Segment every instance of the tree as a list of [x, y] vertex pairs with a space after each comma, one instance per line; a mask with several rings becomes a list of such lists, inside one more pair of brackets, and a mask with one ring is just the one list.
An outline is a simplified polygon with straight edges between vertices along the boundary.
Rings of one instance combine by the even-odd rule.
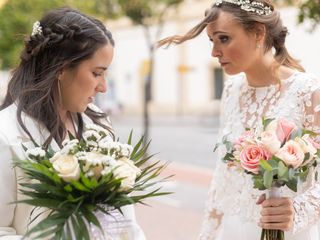
[[320, 22], [320, 0], [307, 0], [300, 5], [299, 22], [301, 23], [303, 22], [307, 19], [311, 19], [311, 20], [313, 23], [314, 29]]
[[[169, 10], [178, 6], [184, 0], [106, 0], [102, 1], [97, 0], [101, 4], [105, 3], [105, 6], [113, 6], [114, 10], [119, 12], [114, 15], [124, 15], [131, 19], [134, 24], [141, 26], [144, 32], [148, 50], [149, 56], [146, 78], [144, 84], [144, 100], [143, 107], [144, 125], [144, 129], [145, 141], [149, 141], [149, 104], [152, 99], [152, 95], [151, 91], [152, 87], [155, 57], [155, 47], [156, 43], [159, 39], [162, 32], [165, 17]], [[155, 34], [152, 34], [151, 29], [152, 26], [156, 28]], [[104, 8], [107, 9], [111, 8]]]
[[32, 30], [32, 26], [35, 21], [39, 20], [42, 15], [47, 11], [53, 8], [61, 7], [67, 5], [78, 9], [89, 14], [97, 14], [97, 7], [94, 1], [70, 0], [65, 1], [63, 0], [34, 0], [30, 1], [18, 0], [8, 0], [0, 9], [0, 69], [10, 69], [17, 65], [19, 61], [19, 54], [23, 48], [24, 42], [23, 44], [24, 35], [30, 34]]
[[320, 0], [302, 0], [304, 1], [298, 0], [277, 0], [276, 2], [281, 4], [285, 3], [285, 4], [297, 6], [298, 9], [300, 9], [299, 11], [298, 18], [298, 22], [301, 23], [305, 22], [306, 20], [310, 20], [312, 24], [314, 29], [319, 25], [320, 21]]

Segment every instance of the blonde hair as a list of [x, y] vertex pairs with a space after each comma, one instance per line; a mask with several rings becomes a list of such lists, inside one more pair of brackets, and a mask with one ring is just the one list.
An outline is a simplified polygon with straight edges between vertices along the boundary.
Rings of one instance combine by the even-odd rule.
[[239, 6], [223, 2], [219, 6], [213, 5], [205, 11], [205, 18], [185, 34], [183, 35], [175, 35], [163, 39], [158, 42], [158, 47], [173, 44], [180, 44], [196, 37], [206, 28], [208, 24], [217, 20], [221, 12], [222, 11], [230, 13], [234, 16], [234, 19], [240, 23], [247, 32], [255, 31], [257, 24], [261, 24], [265, 26], [266, 32], [264, 46], [266, 52], [273, 48], [275, 49], [275, 58], [276, 62], [273, 70], [276, 71], [277, 67], [284, 66], [304, 72], [304, 68], [299, 64], [298, 60], [294, 59], [288, 52], [285, 45], [285, 40], [288, 33], [288, 30], [282, 23], [279, 12], [275, 10], [271, 1], [265, 0], [256, 0], [256, 2], [260, 2], [272, 9], [272, 13], [268, 15], [261, 15], [243, 10]]

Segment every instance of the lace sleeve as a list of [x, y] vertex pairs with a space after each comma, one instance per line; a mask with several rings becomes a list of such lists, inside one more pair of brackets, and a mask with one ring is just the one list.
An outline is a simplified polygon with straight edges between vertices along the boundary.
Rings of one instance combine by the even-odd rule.
[[[316, 223], [316, 221], [320, 219], [320, 183], [319, 179], [315, 179], [312, 183], [311, 187], [308, 190], [294, 198], [293, 202], [295, 211], [295, 217], [294, 221], [293, 232], [296, 233]], [[304, 127], [311, 130], [318, 131], [320, 128], [320, 90], [319, 88], [303, 95], [304, 119]], [[313, 87], [317, 86], [318, 84], [314, 84]], [[318, 169], [315, 170], [318, 171]]]
[[[219, 231], [219, 229], [223, 215], [223, 214], [212, 207], [212, 203], [214, 200], [215, 189], [214, 188], [214, 184], [211, 184], [210, 191], [209, 189], [206, 205], [203, 224], [202, 222], [201, 232], [199, 236], [199, 240], [214, 240], [217, 235]], [[215, 180], [214, 178], [213, 181]]]
[[[214, 240], [218, 234], [223, 214], [216, 209], [213, 204], [215, 200], [216, 188], [215, 181], [218, 180], [214, 177], [215, 173], [214, 175], [208, 192], [208, 196], [206, 202], [204, 217], [199, 238], [199, 240]], [[220, 124], [226, 121], [224, 107], [226, 104], [226, 99], [228, 99], [232, 85], [232, 82], [229, 80], [225, 82], [225, 84], [221, 100], [220, 115]], [[219, 136], [223, 135], [222, 130], [220, 126], [219, 132]], [[218, 156], [222, 156], [219, 153]], [[218, 137], [219, 142], [220, 137]], [[219, 161], [220, 159], [215, 160]], [[218, 165], [218, 163], [215, 164]]]

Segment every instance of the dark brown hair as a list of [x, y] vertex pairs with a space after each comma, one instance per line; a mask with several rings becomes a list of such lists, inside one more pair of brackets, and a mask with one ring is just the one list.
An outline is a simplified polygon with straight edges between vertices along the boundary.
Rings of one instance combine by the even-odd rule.
[[[107, 44], [114, 46], [114, 41], [111, 34], [100, 21], [71, 8], [62, 8], [49, 11], [40, 21], [40, 25], [42, 29], [42, 33], [29, 36], [25, 42], [25, 47], [21, 54], [19, 66], [13, 72], [4, 102], [0, 109], [4, 109], [13, 103], [17, 104], [17, 118], [19, 123], [23, 129], [33, 141], [33, 138], [22, 120], [22, 112], [27, 114], [45, 126], [49, 130], [50, 135], [43, 145], [47, 147], [54, 138], [61, 147], [61, 144], [66, 130], [58, 111], [59, 96], [58, 81], [58, 76], [63, 69], [74, 68], [78, 66], [81, 62], [92, 57], [96, 50]], [[101, 118], [106, 118], [105, 114], [97, 112], [88, 107], [85, 112], [94, 122], [106, 128], [111, 132], [111, 128], [101, 122]], [[78, 127], [78, 132], [81, 137], [83, 127], [83, 120], [80, 113], [77, 113], [79, 126]]]
[[275, 58], [277, 62], [277, 67], [282, 65], [302, 71], [304, 71], [303, 67], [298, 62], [298, 61], [291, 57], [286, 48], [285, 41], [288, 32], [287, 28], [283, 26], [279, 12], [275, 10], [270, 0], [255, 0], [255, 2], [260, 2], [269, 7], [272, 11], [272, 13], [268, 15], [260, 15], [256, 13], [243, 10], [238, 6], [234, 4], [226, 2], [222, 2], [218, 7], [214, 3], [212, 7], [206, 10], [204, 19], [184, 35], [180, 36], [176, 35], [163, 39], [158, 42], [158, 46], [174, 44], [179, 44], [196, 37], [206, 28], [208, 24], [217, 20], [222, 10], [223, 11], [232, 14], [235, 20], [239, 22], [247, 32], [253, 32], [256, 28], [257, 24], [264, 24], [266, 31], [266, 35], [264, 45], [265, 53], [274, 47], [275, 51]]

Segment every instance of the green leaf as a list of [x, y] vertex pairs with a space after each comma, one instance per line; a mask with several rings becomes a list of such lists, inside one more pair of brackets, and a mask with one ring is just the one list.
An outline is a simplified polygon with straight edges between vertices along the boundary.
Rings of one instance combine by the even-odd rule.
[[307, 167], [306, 167], [303, 169], [302, 170], [299, 174], [299, 177], [302, 182], [305, 182], [307, 178], [309, 172], [309, 168]]
[[79, 182], [74, 180], [72, 182], [71, 180], [71, 185], [75, 187], [77, 190], [85, 192], [91, 192], [90, 189], [89, 189]]
[[295, 192], [297, 192], [297, 179], [294, 178], [290, 180], [285, 184], [289, 187], [288, 188]]
[[96, 217], [91, 211], [93, 210], [89, 208], [91, 207], [87, 205], [85, 206], [84, 206], [80, 209], [83, 214], [83, 215], [87, 221], [94, 224], [95, 225], [103, 232], [103, 230], [100, 224], [100, 223]]
[[88, 228], [83, 219], [82, 215], [78, 213], [75, 213], [75, 215], [76, 217], [81, 230], [81, 234], [84, 238], [86, 240], [90, 240], [90, 238]]
[[265, 171], [263, 175], [263, 182], [264, 186], [268, 189], [272, 187], [273, 179], [273, 172], [271, 171]]
[[281, 161], [279, 161], [278, 164], [278, 175], [280, 178], [284, 176], [285, 176], [285, 175], [288, 171], [288, 169], [286, 165]]
[[297, 137], [301, 138], [303, 134], [303, 130], [299, 128], [299, 129], [294, 130], [291, 134], [290, 137], [291, 140], [293, 140]]
[[261, 167], [265, 170], [268, 171], [272, 171], [273, 169], [271, 165], [265, 160], [260, 160], [259, 162]]
[[274, 119], [275, 118], [262, 118], [263, 130], [265, 131], [267, 127]]
[[131, 129], [128, 139], [127, 144], [131, 145], [132, 142], [133, 130]]

